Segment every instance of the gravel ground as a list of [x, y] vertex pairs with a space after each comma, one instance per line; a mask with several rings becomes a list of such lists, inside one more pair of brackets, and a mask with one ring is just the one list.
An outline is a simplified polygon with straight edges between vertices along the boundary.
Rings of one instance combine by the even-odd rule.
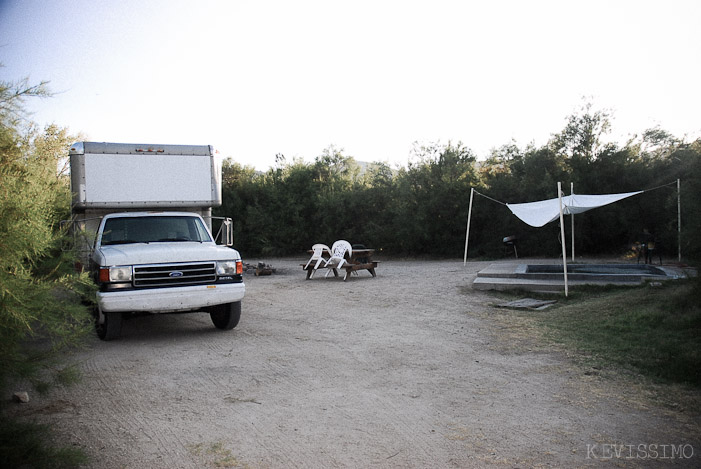
[[700, 416], [650, 398], [650, 390], [621, 377], [606, 377], [577, 366], [561, 351], [537, 344], [526, 329], [518, 330], [493, 309], [491, 294], [469, 288], [477, 272], [489, 264], [480, 262], [395, 260], [381, 262], [374, 279], [366, 271], [345, 281], [320, 274], [308, 282], [299, 264], [307, 259], [263, 259], [278, 270], [273, 276], [246, 276], [247, 293], [239, 326], [231, 331], [216, 331], [206, 313], [136, 317], [125, 321], [121, 339], [104, 343], [95, 338], [75, 357], [84, 375], [82, 382], [13, 407], [13, 412], [54, 424], [62, 443], [83, 448], [96, 468], [167, 468], [246, 467], [250, 468], [357, 467], [658, 467], [660, 463], [673, 463], [675, 467], [701, 467]]

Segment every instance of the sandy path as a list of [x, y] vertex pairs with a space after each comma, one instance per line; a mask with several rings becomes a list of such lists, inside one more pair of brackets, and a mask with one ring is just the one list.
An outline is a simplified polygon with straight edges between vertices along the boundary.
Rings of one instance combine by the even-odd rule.
[[[583, 373], [557, 352], [510, 346], [499, 333], [501, 326], [488, 319], [490, 294], [463, 289], [486, 264], [455, 261], [383, 261], [374, 280], [366, 271], [346, 282], [321, 275], [307, 282], [297, 259], [265, 259], [279, 270], [269, 277], [246, 276], [247, 293], [240, 325], [229, 333], [215, 330], [206, 314], [141, 317], [125, 321], [122, 339], [112, 342], [91, 341], [89, 349], [78, 356], [85, 376], [82, 384], [31, 400], [20, 412], [55, 422], [65, 442], [82, 447], [94, 458], [94, 468], [305, 467], [594, 467], [610, 462], [624, 467], [657, 466], [660, 457], [650, 458], [650, 445], [682, 445], [690, 459], [675, 457], [676, 466], [699, 467], [701, 447], [697, 422], [692, 416], [619, 395], [618, 385]], [[627, 445], [610, 461], [611, 445]], [[641, 458], [640, 445], [644, 445], [648, 458]]]

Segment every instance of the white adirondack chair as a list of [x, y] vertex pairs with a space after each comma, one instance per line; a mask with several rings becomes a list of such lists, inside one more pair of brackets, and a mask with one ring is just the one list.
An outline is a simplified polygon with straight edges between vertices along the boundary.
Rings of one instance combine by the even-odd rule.
[[[332, 256], [326, 263], [325, 267], [329, 269], [340, 268], [346, 263], [346, 258], [345, 260], [346, 253], [350, 256], [352, 253], [352, 247], [350, 243], [344, 240], [338, 240], [332, 245], [331, 250]], [[325, 276], [326, 278], [332, 270], [328, 270]]]
[[326, 264], [328, 260], [324, 255], [327, 254], [330, 259], [332, 253], [331, 249], [327, 245], [323, 244], [314, 244], [312, 247], [313, 254], [307, 263], [304, 268], [306, 270], [311, 263], [315, 262], [314, 266], [308, 278], [311, 279], [316, 271], [322, 263]]

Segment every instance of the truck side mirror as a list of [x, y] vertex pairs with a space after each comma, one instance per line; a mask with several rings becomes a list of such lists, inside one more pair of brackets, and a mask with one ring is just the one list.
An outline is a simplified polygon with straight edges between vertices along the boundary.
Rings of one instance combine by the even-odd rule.
[[216, 237], [217, 244], [228, 246], [230, 247], [233, 246], [233, 223], [230, 217], [223, 219], [218, 233]]

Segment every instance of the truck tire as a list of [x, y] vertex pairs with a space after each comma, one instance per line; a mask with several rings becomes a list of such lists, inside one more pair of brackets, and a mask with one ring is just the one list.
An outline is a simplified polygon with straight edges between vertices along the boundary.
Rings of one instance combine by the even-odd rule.
[[236, 327], [239, 322], [241, 314], [241, 301], [232, 303], [220, 305], [213, 307], [210, 312], [210, 316], [213, 323], [216, 328], [224, 330], [230, 330]]
[[95, 324], [98, 337], [102, 340], [107, 341], [113, 340], [119, 337], [121, 333], [122, 321], [122, 313], [102, 313], [98, 307], [95, 307], [95, 312], [96, 320]]

